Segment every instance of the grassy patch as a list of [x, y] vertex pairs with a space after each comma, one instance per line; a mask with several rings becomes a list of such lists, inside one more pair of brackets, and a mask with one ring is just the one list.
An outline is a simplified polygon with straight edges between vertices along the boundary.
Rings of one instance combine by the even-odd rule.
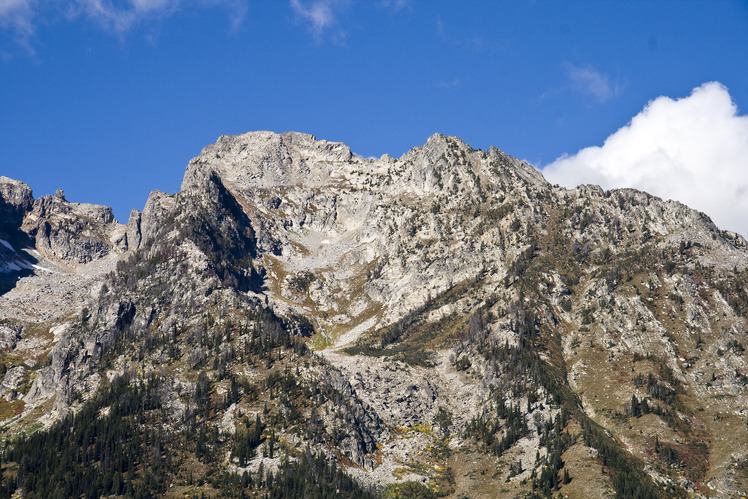
[[0, 399], [0, 422], [20, 415], [23, 411], [25, 406], [25, 402], [20, 399], [8, 402], [3, 399]]
[[411, 481], [406, 482], [391, 484], [383, 491], [383, 497], [387, 499], [427, 499], [436, 498], [437, 496], [436, 492], [422, 483]]

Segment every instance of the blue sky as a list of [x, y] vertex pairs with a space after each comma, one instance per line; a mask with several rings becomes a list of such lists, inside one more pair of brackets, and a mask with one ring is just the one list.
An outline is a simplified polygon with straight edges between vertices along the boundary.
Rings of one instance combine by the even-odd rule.
[[[745, 113], [748, 108], [748, 1], [674, 2], [615, 1], [597, 2], [530, 1], [342, 0], [0, 0], [0, 174], [28, 182], [38, 197], [63, 187], [69, 200], [111, 205], [119, 221], [126, 222], [131, 208], [142, 208], [151, 189], [176, 192], [188, 161], [219, 136], [255, 130], [299, 131], [346, 143], [360, 156], [400, 155], [437, 132], [459, 136], [474, 147], [486, 149], [492, 145], [539, 167], [554, 164], [557, 182], [573, 184], [588, 165], [560, 168], [557, 158], [576, 159], [579, 150], [606, 145], [606, 140], [641, 115], [645, 132], [626, 134], [637, 138], [673, 119], [666, 114], [647, 113], [648, 103], [662, 96], [675, 104], [679, 123], [725, 122], [726, 175], [748, 169], [743, 147], [748, 141]], [[699, 205], [699, 184], [680, 186], [693, 197], [658, 192]], [[677, 177], [681, 165], [652, 167]], [[738, 222], [719, 221], [720, 225], [748, 233]], [[719, 208], [701, 208], [717, 219]], [[652, 185], [668, 184], [667, 177], [659, 176]], [[723, 110], [717, 119], [710, 114], [715, 106]], [[618, 147], [638, 149], [639, 141]], [[591, 176], [602, 184], [609, 177]]]

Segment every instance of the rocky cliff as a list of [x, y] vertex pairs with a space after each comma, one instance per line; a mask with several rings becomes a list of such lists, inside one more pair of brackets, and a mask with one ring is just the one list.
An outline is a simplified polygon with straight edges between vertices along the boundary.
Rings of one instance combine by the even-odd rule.
[[[0, 407], [6, 435], [21, 431], [55, 432], [55, 421], [86, 410], [118, 379], [159, 386], [153, 409], [143, 416], [180, 445], [165, 454], [190, 466], [166, 470], [149, 491], [161, 494], [167, 477], [181, 491], [234, 491], [213, 467], [217, 460], [234, 477], [269, 469], [286, 474], [286, 460], [304, 462], [304, 448], [317, 450], [374, 493], [408, 496], [416, 493], [476, 497], [565, 494], [571, 497], [685, 495], [727, 497], [747, 492], [746, 334], [748, 255], [743, 237], [718, 229], [704, 213], [633, 190], [604, 191], [593, 185], [569, 190], [548, 184], [536, 169], [497, 150], [474, 150], [458, 138], [435, 135], [400, 158], [360, 159], [345, 145], [297, 133], [256, 132], [221, 138], [189, 163], [178, 194], [152, 193], [142, 212], [134, 210], [126, 227], [116, 223], [107, 207], [66, 202], [62, 192], [34, 200], [27, 185], [0, 178], [3, 292], [0, 298], [0, 345], [4, 357]], [[193, 482], [196, 473], [213, 484], [208, 489]], [[122, 476], [150, 483], [136, 471]], [[273, 487], [264, 481], [248, 487]]]

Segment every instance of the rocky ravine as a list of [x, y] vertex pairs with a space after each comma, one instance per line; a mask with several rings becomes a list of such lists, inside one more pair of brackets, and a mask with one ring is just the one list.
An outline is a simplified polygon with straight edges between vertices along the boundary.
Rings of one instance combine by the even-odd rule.
[[[540, 487], [557, 451], [576, 480], [561, 484], [561, 492], [580, 497], [602, 494], [621, 485], [590, 425], [601, 425], [607, 439], [664, 493], [727, 497], [748, 491], [745, 318], [748, 311], [746, 242], [740, 236], [719, 230], [703, 213], [633, 190], [604, 191], [593, 185], [570, 190], [548, 184], [537, 170], [497, 150], [476, 151], [457, 138], [436, 135], [399, 158], [364, 159], [353, 155], [347, 146], [296, 133], [255, 132], [219, 139], [189, 163], [179, 194], [152, 193], [142, 213], [134, 210], [126, 227], [115, 222], [108, 208], [67, 202], [61, 192], [34, 200], [26, 184], [1, 177], [3, 294], [0, 298], [0, 337], [6, 368], [1, 390], [5, 432], [38, 427], [79, 408], [105, 380], [129, 371], [137, 377], [156, 372], [166, 380], [167, 426], [177, 432], [200, 390], [199, 372], [205, 372], [213, 394], [226, 394], [231, 383], [258, 383], [277, 368], [238, 359], [233, 352], [251, 342], [283, 337], [276, 327], [293, 332], [297, 339], [278, 350], [279, 366], [293, 367], [300, 386], [317, 391], [309, 405], [262, 392], [256, 402], [244, 387], [230, 407], [216, 407], [213, 417], [227, 435], [238, 431], [241, 414], [255, 414], [261, 401], [282, 417], [275, 430], [282, 448], [320, 443], [359, 480], [381, 489], [394, 482], [416, 481], [444, 494], [476, 496], [516, 495]], [[292, 344], [301, 340], [317, 351], [309, 357]], [[244, 470], [229, 449], [228, 462]], [[259, 456], [246, 469], [257, 469]]]

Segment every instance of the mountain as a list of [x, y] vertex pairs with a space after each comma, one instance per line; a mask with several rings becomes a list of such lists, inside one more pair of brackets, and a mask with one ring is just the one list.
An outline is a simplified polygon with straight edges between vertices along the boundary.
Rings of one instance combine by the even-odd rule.
[[631, 189], [605, 191], [589, 184], [570, 190], [548, 184], [536, 169], [494, 148], [476, 151], [456, 137], [437, 135], [398, 158], [358, 158], [347, 146], [298, 133], [255, 132], [221, 137], [188, 164], [179, 193], [152, 192], [142, 212], [134, 209], [126, 226], [115, 221], [108, 207], [67, 202], [62, 192], [36, 199], [24, 183], [0, 177], [0, 284], [0, 344], [3, 496], [192, 496], [384, 497], [734, 497], [748, 493], [747, 375], [748, 251], [741, 235], [719, 230], [705, 214]]

